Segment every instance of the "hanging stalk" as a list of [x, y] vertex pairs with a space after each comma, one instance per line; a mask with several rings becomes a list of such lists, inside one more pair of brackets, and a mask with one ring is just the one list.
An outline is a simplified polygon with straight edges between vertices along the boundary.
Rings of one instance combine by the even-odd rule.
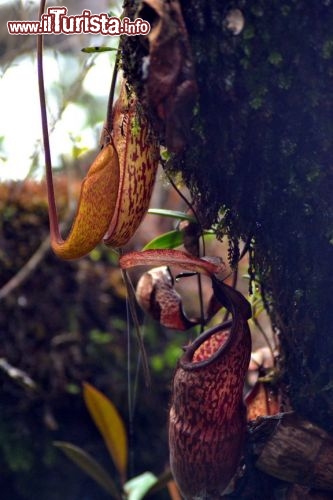
[[[77, 212], [68, 237], [64, 240], [60, 233], [54, 192], [45, 95], [43, 65], [43, 35], [37, 35], [37, 56], [39, 89], [45, 158], [51, 240], [51, 246], [58, 256], [65, 259], [79, 258], [90, 252], [105, 236], [105, 243], [117, 247], [123, 246], [134, 234], [148, 208], [157, 169], [159, 156], [158, 144], [153, 135], [146, 117], [139, 105], [137, 97], [123, 83], [120, 95], [111, 113], [111, 99], [109, 99], [107, 118], [107, 128], [103, 136], [102, 149], [90, 167], [82, 185]], [[42, 0], [40, 5], [39, 20], [44, 12], [46, 0]], [[113, 95], [115, 80], [114, 74], [110, 94]], [[118, 66], [118, 54], [116, 66]]]
[[[88, 253], [100, 242], [108, 228], [111, 217], [115, 210], [118, 193], [119, 175], [119, 163], [117, 153], [111, 139], [104, 146], [90, 167], [86, 176], [82, 183], [80, 197], [76, 215], [68, 237], [64, 240], [60, 234], [53, 182], [52, 167], [49, 139], [47, 113], [44, 80], [43, 57], [43, 34], [37, 36], [37, 54], [38, 76], [40, 104], [44, 147], [50, 227], [51, 245], [55, 253], [60, 257], [66, 259], [72, 259], [81, 257]], [[40, 4], [39, 20], [44, 12], [46, 1], [42, 0]]]

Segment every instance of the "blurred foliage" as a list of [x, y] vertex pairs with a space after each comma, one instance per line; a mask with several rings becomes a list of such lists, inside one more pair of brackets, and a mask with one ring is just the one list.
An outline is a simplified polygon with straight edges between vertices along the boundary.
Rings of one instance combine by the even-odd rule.
[[[145, 390], [141, 375], [135, 383], [138, 359], [136, 339], [132, 336], [130, 372], [132, 402], [135, 408], [131, 422], [129, 421], [127, 373], [127, 319], [124, 287], [113, 251], [101, 246], [92, 255], [78, 261], [64, 262], [57, 259], [47, 250], [38, 266], [27, 274], [19, 285], [1, 298], [0, 323], [0, 357], [29, 376], [37, 386], [36, 391], [19, 383], [4, 372], [0, 371], [0, 459], [1, 471], [0, 487], [5, 497], [17, 500], [47, 500], [84, 498], [104, 500], [103, 493], [89, 480], [83, 483], [81, 473], [74, 467], [63, 467], [63, 457], [51, 446], [54, 440], [70, 440], [98, 458], [107, 470], [110, 466], [107, 455], [83, 405], [81, 393], [82, 381], [89, 381], [107, 395], [112, 393], [112, 399], [130, 429], [130, 472], [132, 477], [148, 469], [157, 474], [163, 471], [168, 461], [166, 427], [169, 387], [175, 363], [182, 345], [186, 343], [186, 335], [158, 329], [155, 323], [145, 320], [143, 329], [153, 377], [151, 390]], [[26, 263], [33, 253], [40, 251], [40, 244], [48, 235], [48, 221], [45, 197], [45, 186], [31, 181], [0, 184], [0, 295], [4, 286]], [[67, 212], [68, 193], [66, 181], [61, 177], [57, 183], [58, 202], [62, 218]]]
[[[62, 450], [64, 454], [93, 479], [109, 494], [111, 498], [118, 500], [125, 497], [129, 500], [140, 500], [146, 496], [150, 496], [154, 492], [159, 492], [168, 486], [172, 478], [170, 470], [163, 474], [159, 478], [150, 472], [146, 472], [127, 480], [128, 452], [128, 440], [124, 422], [110, 399], [106, 398], [103, 394], [90, 384], [85, 383], [83, 389], [84, 400], [87, 408], [93, 420], [101, 435], [116, 469], [118, 478], [117, 484], [111, 475], [89, 454], [82, 449], [67, 442], [54, 442], [55, 446]], [[173, 480], [173, 487], [176, 487]]]

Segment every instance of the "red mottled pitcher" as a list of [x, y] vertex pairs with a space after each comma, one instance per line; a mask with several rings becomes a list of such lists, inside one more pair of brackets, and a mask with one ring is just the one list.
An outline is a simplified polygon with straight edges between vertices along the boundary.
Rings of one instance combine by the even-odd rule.
[[169, 418], [169, 441], [171, 470], [184, 498], [188, 500], [211, 500], [220, 498], [236, 471], [242, 455], [246, 429], [246, 411], [243, 399], [243, 387], [251, 352], [251, 338], [247, 321], [251, 315], [250, 305], [241, 294], [213, 277], [213, 287], [216, 298], [231, 312], [232, 320], [211, 329], [200, 335], [186, 350], [180, 361], [174, 377], [172, 403]]

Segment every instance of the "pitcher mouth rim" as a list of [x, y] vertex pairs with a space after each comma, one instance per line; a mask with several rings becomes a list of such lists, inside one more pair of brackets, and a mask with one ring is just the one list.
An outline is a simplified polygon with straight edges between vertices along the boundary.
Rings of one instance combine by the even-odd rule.
[[[234, 335], [235, 335], [235, 328], [234, 321], [233, 319], [211, 328], [204, 332], [192, 342], [189, 346], [185, 347], [185, 351], [179, 361], [179, 366], [185, 370], [195, 370], [206, 366], [210, 364], [220, 357], [224, 353], [228, 351]], [[196, 350], [208, 339], [213, 335], [219, 332], [222, 332], [228, 329], [230, 329], [229, 335], [225, 342], [219, 347], [216, 350], [213, 354], [206, 359], [199, 361], [193, 361], [193, 357]]]

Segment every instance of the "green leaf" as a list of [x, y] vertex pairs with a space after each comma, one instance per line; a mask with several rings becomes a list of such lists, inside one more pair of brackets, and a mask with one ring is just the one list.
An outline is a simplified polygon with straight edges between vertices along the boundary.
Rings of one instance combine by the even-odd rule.
[[145, 245], [144, 250], [170, 249], [175, 248], [183, 244], [184, 236], [183, 231], [178, 230], [174, 230], [163, 234], [155, 238]]
[[76, 145], [78, 144], [74, 144], [72, 149], [72, 153], [73, 159], [78, 159], [79, 156], [84, 154], [88, 152], [89, 150], [89, 148], [85, 147], [80, 147]]
[[150, 472], [146, 472], [133, 478], [124, 485], [124, 490], [127, 495], [127, 500], [141, 500], [145, 495], [152, 487], [152, 486], [156, 484], [158, 479], [155, 475]]
[[252, 318], [257, 319], [265, 309], [263, 305], [264, 304], [259, 304], [258, 306], [254, 306], [252, 303]]
[[85, 47], [81, 49], [82, 52], [87, 53], [99, 53], [112, 51], [116, 51], [118, 50], [117, 48], [102, 46], [96, 46], [94, 47]]
[[67, 442], [57, 441], [52, 444], [58, 448], [71, 460], [87, 474], [92, 478], [107, 492], [115, 499], [120, 500], [121, 496], [117, 490], [116, 486], [112, 479], [102, 466], [90, 455], [79, 447]]
[[210, 242], [216, 240], [216, 232], [213, 230], [204, 230], [203, 233], [204, 238], [205, 242]]
[[83, 394], [86, 406], [89, 412], [101, 434], [110, 454], [123, 482], [125, 481], [128, 455], [127, 436], [124, 423], [113, 403], [104, 395], [90, 384], [84, 382], [83, 389]]
[[119, 17], [119, 13], [117, 14], [118, 13], [112, 10], [109, 10], [108, 13], [108, 17]]
[[175, 218], [181, 220], [185, 220], [196, 223], [197, 221], [195, 217], [194, 216], [181, 211], [170, 210], [166, 209], [151, 208], [148, 211], [149, 214], [158, 215], [165, 217]]
[[162, 160], [166, 161], [170, 160], [171, 156], [170, 152], [165, 148], [161, 148], [161, 152], [160, 152]]

